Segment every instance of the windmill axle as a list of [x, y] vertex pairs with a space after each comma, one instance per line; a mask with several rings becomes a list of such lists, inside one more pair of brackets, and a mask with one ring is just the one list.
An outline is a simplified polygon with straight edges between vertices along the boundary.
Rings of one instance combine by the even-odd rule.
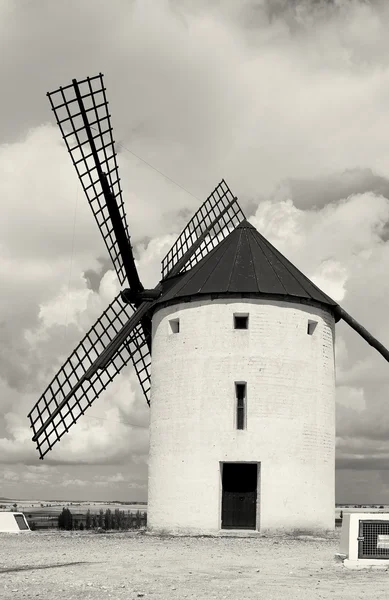
[[161, 294], [161, 290], [157, 289], [145, 289], [139, 292], [134, 292], [127, 288], [121, 292], [121, 297], [124, 303], [131, 304], [129, 303], [135, 304], [140, 302], [154, 300], [158, 298]]

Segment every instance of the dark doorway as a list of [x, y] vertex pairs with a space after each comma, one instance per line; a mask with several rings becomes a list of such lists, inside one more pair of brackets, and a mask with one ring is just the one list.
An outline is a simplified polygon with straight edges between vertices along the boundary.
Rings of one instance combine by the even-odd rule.
[[256, 529], [256, 524], [257, 485], [258, 475], [258, 465], [249, 463], [224, 463], [222, 466], [222, 493], [221, 524], [222, 528], [241, 529]]

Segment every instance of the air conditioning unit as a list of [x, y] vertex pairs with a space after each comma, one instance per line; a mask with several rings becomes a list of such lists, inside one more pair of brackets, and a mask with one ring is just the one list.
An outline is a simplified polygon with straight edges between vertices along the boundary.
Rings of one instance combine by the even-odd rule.
[[346, 513], [343, 516], [339, 555], [344, 559], [344, 565], [349, 568], [361, 568], [374, 567], [389, 568], [389, 513]]

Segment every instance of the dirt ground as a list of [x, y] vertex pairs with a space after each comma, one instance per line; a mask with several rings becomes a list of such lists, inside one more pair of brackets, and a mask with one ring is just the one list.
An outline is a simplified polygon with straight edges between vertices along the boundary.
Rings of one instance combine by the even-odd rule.
[[338, 547], [338, 533], [330, 539], [281, 537], [267, 538], [157, 537], [138, 532], [103, 533], [81, 532], [74, 533], [53, 531], [22, 534], [0, 534], [0, 598], [32, 598], [56, 600], [86, 599], [97, 600], [106, 598], [119, 599], [148, 598], [152, 600], [192, 598], [201, 599], [232, 599], [301, 600], [332, 599], [353, 600], [362, 599], [389, 600], [389, 571], [349, 571], [335, 557]]

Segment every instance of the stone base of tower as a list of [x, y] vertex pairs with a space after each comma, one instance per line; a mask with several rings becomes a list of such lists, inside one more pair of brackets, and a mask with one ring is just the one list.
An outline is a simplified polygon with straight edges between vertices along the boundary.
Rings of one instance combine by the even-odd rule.
[[[297, 535], [326, 535], [335, 528], [335, 508], [334, 487], [332, 481], [333, 470], [329, 464], [302, 465], [286, 459], [282, 466], [276, 462], [257, 461], [251, 456], [251, 460], [237, 462], [233, 453], [226, 462], [213, 459], [208, 455], [199, 469], [188, 457], [184, 459], [178, 455], [161, 457], [152, 453], [150, 459], [149, 495], [148, 504], [148, 529], [151, 533], [177, 535], [224, 535], [249, 536], [261, 534], [276, 535], [288, 534]], [[257, 475], [255, 488], [252, 493], [243, 486], [241, 491], [225, 493], [223, 471], [230, 464], [245, 468], [249, 466], [255, 467]], [[252, 499], [251, 517], [245, 509], [239, 510]], [[232, 510], [228, 511], [228, 504], [232, 505]], [[316, 475], [319, 470], [320, 478]]]
[[272, 535], [276, 536], [283, 535], [305, 535], [326, 536], [335, 530], [335, 516], [327, 523], [319, 523], [315, 522], [310, 524], [305, 521], [295, 521], [282, 525], [280, 523], [260, 526], [254, 530], [248, 529], [225, 529], [218, 527], [192, 527], [182, 524], [181, 525], [165, 522], [162, 524], [155, 523], [152, 517], [148, 519], [148, 524], [147, 529], [149, 533], [157, 535], [188, 536], [215, 536], [219, 537], [223, 536], [232, 537], [254, 537], [264, 535]]
[[289, 536], [292, 537], [302, 536], [323, 537], [330, 537], [334, 531], [334, 527], [331, 529], [317, 528], [305, 529], [301, 528], [269, 529], [264, 529], [259, 531], [243, 530], [227, 530], [223, 529], [217, 530], [209, 530], [185, 528], [171, 528], [173, 529], [163, 528], [147, 527], [147, 532], [149, 535], [162, 536], [168, 535], [174, 537], [227, 537], [244, 538]]
[[297, 522], [282, 526], [278, 524], [273, 526], [267, 526], [265, 525], [254, 530], [242, 529], [228, 529], [204, 527], [195, 527], [173, 524], [158, 525], [151, 519], [147, 527], [148, 533], [158, 535], [187, 536], [248, 537], [253, 537], [267, 535], [281, 536], [284, 535], [305, 535], [326, 536], [332, 533], [335, 529], [335, 515], [330, 524], [321, 524], [315, 523], [310, 526], [305, 522]]

